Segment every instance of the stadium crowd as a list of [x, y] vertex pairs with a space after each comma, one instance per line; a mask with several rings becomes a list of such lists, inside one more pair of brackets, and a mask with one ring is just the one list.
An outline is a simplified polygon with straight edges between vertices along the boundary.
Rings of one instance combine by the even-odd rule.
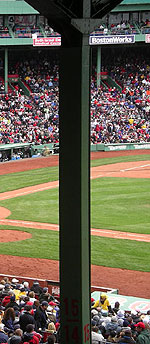
[[[60, 316], [60, 307], [59, 296], [56, 298], [49, 293], [48, 287], [42, 288], [38, 281], [34, 281], [31, 286], [27, 281], [20, 282], [17, 278], [9, 279], [8, 277], [4, 277], [0, 282], [0, 343], [17, 344], [29, 343], [31, 344], [48, 343], [46, 344], [60, 343], [60, 333], [61, 329]], [[108, 296], [106, 293], [101, 293], [99, 301], [91, 298], [91, 332], [92, 344], [116, 343], [143, 344], [143, 343], [148, 344], [150, 341], [150, 309], [147, 313], [142, 313], [138, 310], [130, 312], [122, 310], [118, 301], [113, 305], [110, 304]]]
[[119, 20], [116, 21], [116, 19], [112, 17], [107, 16], [104, 23], [101, 24], [96, 30], [92, 32], [92, 35], [116, 35], [143, 34], [149, 34], [150, 32], [150, 25], [149, 14], [148, 17], [146, 20], [141, 20], [143, 19], [137, 20], [129, 19], [129, 15], [128, 18], [128, 20], [123, 20], [123, 18]]
[[[102, 67], [102, 71], [106, 71], [116, 83], [115, 88], [104, 84], [97, 89], [96, 80], [96, 71], [93, 72], [91, 83], [91, 143], [141, 143], [150, 141], [150, 125], [149, 121], [150, 109], [150, 66], [145, 57], [130, 54], [130, 56], [121, 56], [113, 63], [106, 58], [104, 60], [105, 62]], [[59, 67], [56, 61], [52, 62], [46, 58], [39, 57], [23, 61], [11, 65], [10, 74], [18, 74], [21, 79], [26, 85], [30, 91], [30, 96], [24, 95], [20, 87], [16, 85], [15, 92], [6, 95], [3, 93], [0, 94], [0, 144], [17, 143], [31, 143], [39, 145], [49, 143], [59, 143], [59, 117], [58, 113], [59, 107]]]
[[[41, 144], [54, 142], [57, 143], [59, 139], [59, 133], [58, 98], [59, 91], [58, 88], [58, 67], [55, 63], [54, 66], [50, 66], [47, 60], [39, 62], [37, 65], [32, 59], [30, 63], [26, 61], [22, 63], [15, 65], [15, 73], [19, 73], [19, 74], [29, 87], [31, 91], [31, 96], [25, 96], [19, 88], [14, 93], [0, 96], [0, 109], [1, 113], [0, 120], [1, 125], [0, 132], [0, 143], [23, 143], [25, 142]], [[10, 71], [13, 73], [14, 69]]]
[[106, 89], [101, 88], [97, 89], [95, 85], [95, 78], [91, 85], [91, 143], [141, 143], [150, 141], [150, 125], [149, 121], [150, 109], [150, 68], [149, 63], [146, 58], [135, 54], [128, 56], [119, 54], [116, 63], [112, 63], [108, 57], [105, 57], [105, 64], [103, 67], [103, 71], [107, 72], [118, 85], [122, 87], [120, 92], [117, 87], [109, 87]]

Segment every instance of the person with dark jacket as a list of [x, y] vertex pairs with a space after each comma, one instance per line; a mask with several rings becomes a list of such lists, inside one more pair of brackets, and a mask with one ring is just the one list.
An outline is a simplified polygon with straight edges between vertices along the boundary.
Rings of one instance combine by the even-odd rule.
[[121, 337], [118, 342], [120, 344], [134, 344], [136, 343], [132, 336], [132, 332], [130, 328], [127, 328], [125, 329], [120, 333]]
[[48, 337], [48, 340], [46, 344], [54, 344], [56, 341], [56, 337], [53, 335], [52, 335]]
[[14, 330], [15, 313], [15, 312], [13, 308], [7, 308], [4, 313], [3, 320], [2, 318], [2, 323], [3, 323], [5, 327], [3, 328], [7, 331], [12, 330]]
[[32, 292], [33, 290], [35, 294], [39, 296], [42, 292], [42, 287], [40, 286], [38, 281], [34, 281], [32, 287], [30, 289]]
[[20, 344], [22, 342], [22, 338], [20, 336], [14, 335], [12, 336], [8, 339], [8, 344]]
[[20, 327], [23, 331], [24, 332], [26, 331], [26, 327], [28, 324], [32, 324], [35, 325], [35, 321], [33, 316], [30, 313], [32, 308], [33, 307], [29, 305], [25, 305], [24, 311], [20, 316], [19, 321]]
[[34, 344], [39, 344], [39, 340], [38, 333], [37, 335], [35, 331], [34, 333], [34, 326], [32, 324], [28, 324], [26, 327], [26, 330], [24, 334], [22, 339], [24, 344], [24, 342], [26, 342]]
[[49, 303], [51, 300], [51, 296], [48, 291], [48, 288], [46, 287], [44, 287], [41, 294], [40, 293], [39, 300], [41, 304], [43, 300], [44, 301], [47, 301]]
[[10, 296], [10, 302], [6, 305], [5, 309], [9, 308], [9, 307], [14, 309], [15, 311], [18, 310], [19, 312], [20, 308], [19, 306], [16, 302], [15, 299], [15, 295], [11, 295], [13, 296]]
[[45, 329], [47, 325], [47, 319], [48, 317], [46, 311], [48, 307], [48, 302], [46, 301], [42, 301], [41, 305], [39, 306], [35, 312], [36, 330], [37, 329], [45, 330]]
[[8, 335], [7, 335], [4, 330], [4, 326], [1, 322], [0, 324], [0, 344], [3, 343], [7, 343], [8, 339]]

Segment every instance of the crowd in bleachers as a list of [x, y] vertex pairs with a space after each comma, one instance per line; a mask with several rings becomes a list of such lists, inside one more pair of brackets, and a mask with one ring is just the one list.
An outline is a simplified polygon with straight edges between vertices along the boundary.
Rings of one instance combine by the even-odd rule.
[[123, 20], [113, 22], [109, 22], [109, 19], [102, 23], [93, 33], [92, 31], [92, 35], [127, 35], [134, 34], [132, 35], [141, 34], [149, 34], [150, 32], [150, 21], [149, 19], [143, 20], [138, 20], [140, 21], [134, 20]]
[[95, 92], [95, 88], [92, 88], [92, 94], [93, 94], [91, 106], [91, 143], [137, 143], [150, 142], [150, 129], [149, 112], [150, 108], [149, 97], [146, 99], [136, 94], [136, 89], [129, 88], [128, 86], [122, 95], [116, 88], [112, 88], [108, 90], [99, 89], [98, 92]]
[[35, 33], [38, 38], [43, 37], [51, 37], [61, 35], [56, 32], [47, 24], [47, 20], [43, 17], [43, 18], [42, 22], [39, 22], [37, 18], [39, 17], [31, 16], [15, 16], [11, 15], [13, 16], [9, 16], [8, 21], [6, 26], [4, 17], [1, 16], [0, 27], [0, 38], [32, 38], [32, 34], [33, 36]]
[[122, 21], [117, 23], [107, 24], [105, 23], [100, 25], [93, 33], [92, 31], [92, 35], [124, 35], [135, 34], [139, 34], [140, 32], [140, 27], [138, 31], [138, 29], [134, 24], [129, 21]]
[[[104, 85], [98, 88], [96, 84], [96, 73], [94, 72], [92, 77], [91, 84], [91, 143], [137, 143], [150, 142], [150, 123], [149, 119], [150, 113], [150, 66], [145, 57], [139, 56], [132, 55], [124, 57], [120, 54], [116, 61], [110, 63], [107, 55], [104, 59], [102, 70], [108, 73], [120, 88], [120, 90], [116, 87], [109, 87], [105, 88]], [[31, 92], [30, 96], [25, 96], [21, 89], [16, 89], [15, 93], [3, 94], [0, 95], [0, 144], [15, 143], [33, 143], [38, 144], [55, 143], [59, 143], [59, 74], [58, 63], [37, 56], [37, 58], [30, 59], [12, 64], [11, 63], [10, 73], [18, 74], [21, 79], [27, 85]]]
[[9, 32], [8, 26], [6, 26], [0, 25], [0, 38], [11, 38], [11, 36]]
[[150, 32], [150, 20], [148, 19], [144, 20], [146, 21], [142, 21], [139, 23], [136, 24], [138, 25], [140, 29], [142, 34], [149, 34]]
[[[48, 287], [41, 287], [38, 281], [34, 281], [31, 286], [26, 280], [21, 282], [15, 278], [9, 279], [8, 277], [4, 277], [0, 282], [0, 343], [17, 344], [21, 344], [25, 343], [31, 344], [48, 343], [46, 344], [60, 343], [61, 334], [61, 320], [59, 294], [57, 297], [49, 293]], [[92, 344], [116, 343], [133, 344], [148, 344], [150, 339], [150, 310], [142, 314], [138, 309], [130, 312], [122, 310], [118, 301], [116, 301], [114, 305], [110, 304], [108, 295], [105, 293], [101, 293], [99, 300], [91, 299], [91, 332]]]
[[121, 86], [121, 91], [119, 91], [117, 87], [110, 87], [107, 89], [101, 88], [97, 89], [94, 78], [91, 87], [91, 139], [92, 143], [137, 143], [150, 142], [150, 66], [148, 60], [143, 56], [136, 56], [136, 54], [128, 56], [123, 56], [120, 54], [117, 59], [116, 63], [110, 63], [109, 56], [105, 56], [105, 64], [102, 69], [107, 72], [117, 84]]
[[58, 142], [58, 136], [59, 132], [58, 125], [58, 112], [56, 112], [56, 105], [54, 100], [52, 105], [50, 102], [51, 97], [50, 90], [41, 95], [36, 94], [29, 98], [24, 95], [9, 95], [0, 98], [0, 108], [1, 112], [0, 117], [0, 144], [17, 143], [27, 143], [25, 142], [41, 144], [54, 142]]
[[[90, 34], [95, 35], [118, 35], [143, 34], [149, 34], [150, 32], [150, 21], [147, 19], [144, 23], [144, 21], [139, 22], [135, 21], [135, 22], [128, 20], [124, 21], [122, 20], [119, 22], [110, 24], [104, 23], [99, 26], [95, 31]], [[13, 34], [15, 38], [32, 38], [32, 35], [35, 34], [39, 37], [47, 37], [60, 36], [60, 34], [59, 33], [54, 31], [49, 25], [28, 25], [28, 26], [16, 24], [11, 28]], [[0, 28], [0, 38], [10, 38], [12, 37], [8, 26], [3, 27], [2, 25]]]
[[16, 25], [13, 29], [14, 37], [17, 38], [32, 38], [32, 35], [35, 34], [36, 34], [37, 37], [43, 37], [43, 35], [39, 27], [34, 25], [33, 26], [29, 26], [25, 27], [22, 25]]
[[[27, 25], [29, 26], [22, 25], [16, 24], [18, 25], [14, 25], [14, 26], [12, 29], [13, 33], [15, 38], [32, 38], [34, 34], [35, 36], [36, 34], [37, 38], [43, 37], [47, 37], [60, 36], [60, 35], [47, 25]], [[1, 30], [0, 33], [1, 35]]]
[[42, 288], [36, 280], [30, 287], [28, 281], [20, 282], [15, 277], [11, 280], [4, 276], [0, 283], [0, 343], [17, 344], [29, 343], [36, 344], [48, 342], [48, 344], [54, 343], [59, 340], [60, 316], [60, 312], [59, 301], [49, 294], [47, 287]]
[[23, 143], [25, 142], [41, 144], [48, 143], [57, 143], [59, 139], [59, 133], [58, 98], [59, 91], [58, 88], [58, 67], [54, 62], [54, 65], [47, 61], [39, 59], [38, 65], [34, 59], [29, 62], [26, 61], [14, 66], [15, 70], [29, 87], [31, 91], [31, 97], [26, 96], [19, 90], [14, 94], [2, 95], [0, 98], [0, 125], [1, 123], [0, 132], [0, 143]]
[[[92, 35], [126, 35], [135, 34], [133, 35], [142, 34], [149, 34], [150, 32], [150, 20], [146, 19], [145, 21], [122, 20], [114, 23], [105, 22], [100, 25], [95, 31], [90, 34]], [[55, 31], [47, 24], [43, 25], [43, 24], [38, 25], [38, 24], [33, 25], [13, 24], [13, 27], [11, 24], [11, 28], [12, 32], [10, 32], [10, 25], [8, 26], [0, 26], [0, 38], [12, 38], [12, 34], [15, 38], [32, 38], [32, 35], [35, 34], [39, 37], [47, 37], [60, 36], [60, 33], [59, 33]]]
[[[47, 19], [41, 16], [31, 15], [11, 15], [5, 18], [5, 16], [1, 16], [0, 33], [0, 38], [32, 38], [32, 35], [35, 34], [39, 37], [43, 37], [60, 36], [60, 33], [54, 31], [54, 29], [49, 26]], [[150, 17], [150, 12], [137, 13], [137, 16], [133, 16], [131, 12], [126, 12], [125, 16], [121, 13], [111, 13], [105, 16], [103, 21], [101, 25], [93, 32], [90, 34], [103, 35], [115, 35], [146, 34], [150, 34], [150, 22], [149, 15]], [[145, 19], [146, 17], [147, 14], [147, 19]]]
[[122, 309], [120, 304], [117, 300], [114, 305], [111, 305], [108, 294], [102, 292], [97, 300], [91, 298], [91, 324], [92, 344], [101, 343], [112, 343], [137, 344], [135, 343], [141, 344], [143, 343], [148, 344], [150, 339], [150, 310], [142, 314], [139, 309], [131, 311], [126, 311]]

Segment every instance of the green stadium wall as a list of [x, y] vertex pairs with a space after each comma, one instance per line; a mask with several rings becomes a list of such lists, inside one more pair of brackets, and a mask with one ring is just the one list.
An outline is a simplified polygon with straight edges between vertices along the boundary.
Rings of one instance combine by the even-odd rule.
[[137, 150], [146, 149], [150, 149], [150, 143], [137, 143], [133, 144], [129, 143], [123, 143], [119, 144], [119, 143], [117, 144], [95, 144], [91, 145], [91, 149], [92, 153], [94, 151], [112, 151], [129, 150]]
[[[91, 152], [106, 151], [113, 151], [132, 150], [150, 149], [150, 143], [134, 143], [136, 144], [130, 143], [123, 143], [119, 144], [91, 144]], [[29, 143], [22, 144], [24, 143], [19, 144], [15, 143], [17, 144], [4, 144], [0, 145], [0, 152], [9, 151], [11, 157], [13, 154], [13, 152], [18, 152], [16, 151], [20, 149], [24, 151], [25, 147], [31, 147], [32, 154], [34, 154], [36, 152], [41, 154], [42, 156], [42, 153], [45, 147], [48, 147], [51, 152], [51, 154], [54, 150], [54, 148], [59, 147], [59, 143], [55, 144], [51, 143], [50, 144], [36, 145]]]

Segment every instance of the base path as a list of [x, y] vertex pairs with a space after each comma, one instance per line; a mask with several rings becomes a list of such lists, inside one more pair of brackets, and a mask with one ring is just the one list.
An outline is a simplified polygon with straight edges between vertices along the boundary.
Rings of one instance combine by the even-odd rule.
[[[93, 179], [103, 177], [114, 177], [135, 178], [150, 178], [150, 160], [145, 162], [146, 161], [129, 162], [119, 163], [94, 167], [91, 168], [91, 179]], [[0, 200], [3, 200], [12, 198], [26, 195], [28, 194], [46, 190], [60, 186], [58, 181], [52, 181], [54, 182], [50, 182], [24, 188], [7, 192], [1, 193], [0, 194]]]
[[[131, 240], [147, 242], [150, 242], [150, 234], [139, 234], [128, 232], [123, 232], [110, 230], [102, 229], [97, 229], [91, 228], [91, 235], [97, 236], [106, 237], [117, 239]], [[4, 219], [0, 219], [0, 225], [6, 225], [17, 226], [25, 228], [45, 229], [48, 230], [55, 231], [59, 231], [59, 226], [56, 224], [52, 224], [35, 222], [18, 220]], [[20, 234], [20, 241], [22, 237], [21, 236], [22, 234]], [[9, 238], [8, 236], [8, 240], [9, 242]], [[7, 213], [7, 208], [6, 211]]]
[[[148, 272], [133, 271], [111, 268], [100, 266], [91, 266], [91, 284], [96, 285], [119, 289], [119, 293], [125, 295], [129, 295], [148, 298], [150, 294], [149, 289], [149, 285], [150, 273]], [[15, 256], [0, 255], [0, 274], [17, 275], [28, 277], [46, 279], [59, 280], [59, 265], [58, 261], [44, 260], [45, 259], [19, 257]], [[117, 164], [101, 166], [92, 170], [91, 176], [92, 178], [107, 177], [135, 177], [139, 178], [143, 177], [148, 178], [150, 177], [150, 161], [143, 162]], [[58, 156], [52, 156], [48, 158], [28, 159], [15, 162], [1, 163], [0, 166], [0, 175], [4, 174], [23, 171], [26, 170], [58, 165]], [[124, 156], [144, 154], [150, 154], [149, 150], [144, 150], [142, 151], [100, 152], [91, 154], [91, 158], [95, 159], [112, 157], [124, 155]], [[2, 193], [0, 200], [15, 197], [15, 194]], [[92, 229], [92, 234], [98, 235], [102, 234], [104, 237], [104, 232], [98, 229]], [[116, 234], [122, 236], [124, 233], [114, 231], [113, 237], [116, 237]], [[6, 224], [7, 219], [3, 220], [1, 216], [0, 224]], [[26, 189], [20, 190], [24, 195], [28, 193]], [[127, 240], [127, 235], [137, 235], [132, 233], [125, 233]], [[105, 236], [110, 233], [109, 231], [105, 230]], [[29, 192], [36, 192], [41, 190], [35, 190]], [[135, 240], [141, 240], [143, 236], [141, 237]], [[42, 187], [50, 188], [46, 185]], [[39, 184], [36, 188], [40, 188]], [[13, 225], [9, 221], [9, 225]], [[18, 193], [19, 190], [15, 191]], [[17, 196], [22, 196], [18, 194]]]
[[58, 181], [54, 181], [54, 182], [45, 183], [29, 187], [22, 188], [20, 189], [7, 192], [1, 193], [0, 196], [0, 200], [3, 200], [17, 197], [21, 196], [25, 196], [25, 195], [33, 193], [50, 189], [58, 187], [59, 183]]

